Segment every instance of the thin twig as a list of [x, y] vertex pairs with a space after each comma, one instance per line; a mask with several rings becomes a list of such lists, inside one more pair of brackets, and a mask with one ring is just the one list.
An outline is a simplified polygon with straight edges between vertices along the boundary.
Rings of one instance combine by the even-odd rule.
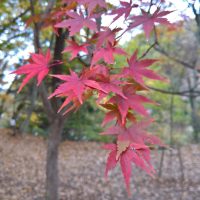
[[157, 46], [157, 42], [156, 41], [151, 45], [150, 45], [148, 49], [142, 54], [143, 55], [138, 58], [139, 60], [145, 57], [151, 50], [152, 49], [153, 49], [156, 44]]
[[[150, 88], [152, 90], [165, 94], [175, 95], [182, 96], [188, 96], [189, 98], [191, 91], [192, 90], [178, 91], [172, 91], [164, 90], [159, 88], [151, 87], [153, 86], [148, 86], [148, 88]], [[193, 94], [200, 95], [200, 91], [192, 91]]]

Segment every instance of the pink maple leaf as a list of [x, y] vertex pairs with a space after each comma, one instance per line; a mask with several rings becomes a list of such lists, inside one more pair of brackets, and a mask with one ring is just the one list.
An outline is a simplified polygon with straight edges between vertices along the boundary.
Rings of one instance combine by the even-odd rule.
[[27, 64], [20, 67], [16, 70], [12, 72], [18, 75], [25, 74], [26, 76], [23, 80], [18, 92], [19, 93], [22, 89], [29, 81], [31, 79], [35, 76], [37, 76], [37, 85], [40, 85], [41, 82], [48, 73], [50, 68], [51, 53], [49, 48], [46, 53], [46, 55], [44, 55], [41, 53], [31, 53], [31, 59], [30, 64]]
[[66, 106], [71, 102], [72, 102], [77, 99], [81, 105], [83, 102], [84, 95], [86, 92], [88, 88], [93, 89], [99, 90], [105, 92], [106, 92], [96, 81], [87, 79], [82, 77], [79, 77], [75, 72], [71, 71], [70, 70], [70, 75], [52, 75], [52, 76], [60, 79], [66, 82], [60, 84], [56, 90], [48, 97], [51, 98], [54, 96], [60, 97], [61, 96], [66, 96], [68, 97], [64, 102], [59, 111], [65, 106]]
[[116, 28], [112, 30], [110, 28], [106, 27], [101, 27], [102, 30], [97, 34], [97, 40], [98, 38], [97, 44], [97, 48], [101, 47], [105, 42], [105, 44], [110, 43], [112, 45], [116, 44], [115, 43], [115, 37], [116, 33], [120, 31], [122, 29], [120, 28]]
[[131, 12], [131, 11], [134, 7], [138, 7], [138, 5], [137, 4], [133, 4], [132, 6], [132, 0], [129, 1], [131, 2], [120, 1], [120, 3], [122, 6], [122, 7], [112, 10], [111, 15], [116, 15], [118, 16], [114, 17], [113, 21], [115, 21], [119, 18], [124, 15], [125, 16], [125, 20], [128, 18]]
[[87, 53], [88, 53], [87, 46], [89, 45], [87, 44], [78, 45], [76, 42], [72, 41], [68, 41], [68, 43], [69, 45], [65, 48], [63, 52], [71, 52], [71, 56], [70, 60], [75, 59], [73, 58], [77, 57], [78, 53], [82, 51], [82, 52]]
[[123, 145], [123, 141], [122, 143], [118, 142], [117, 144], [105, 144], [103, 148], [107, 150], [111, 150], [108, 156], [106, 165], [105, 176], [107, 177], [108, 172], [114, 168], [117, 164], [119, 162], [120, 164], [126, 186], [126, 188], [129, 195], [130, 193], [130, 178], [132, 173], [132, 169], [131, 164], [132, 162], [138, 167], [145, 171], [150, 175], [152, 176], [155, 172], [150, 162], [150, 151], [147, 145], [136, 143], [127, 143], [127, 145], [123, 147], [123, 148], [119, 153], [120, 145]]
[[105, 0], [63, 0], [63, 3], [72, 4], [70, 3], [76, 2], [82, 5], [86, 5], [85, 6], [88, 10], [89, 14], [91, 14], [94, 9], [98, 6], [103, 7], [101, 8], [106, 8], [106, 4]]
[[124, 94], [120, 86], [118, 86], [122, 83], [119, 79], [118, 81], [118, 76], [116, 75], [111, 75], [107, 76], [102, 76], [101, 79], [98, 80], [98, 81], [102, 88], [104, 88], [105, 92], [106, 90], [108, 94], [109, 93], [112, 92], [120, 96], [121, 97], [126, 99], [127, 98]]
[[122, 120], [122, 117], [118, 107], [117, 108], [116, 104], [111, 104], [108, 103], [104, 104], [99, 104], [102, 106], [108, 110], [108, 111], [105, 115], [104, 119], [102, 123], [102, 127], [103, 126], [108, 123], [115, 119], [116, 118], [117, 122], [116, 120], [117, 124], [118, 124], [123, 127], [126, 123], [127, 120], [134, 122], [135, 122], [136, 119], [134, 115], [130, 112], [128, 112], [125, 118], [125, 121]]
[[122, 73], [124, 76], [133, 78], [135, 81], [145, 87], [143, 78], [145, 77], [150, 79], [166, 81], [166, 78], [162, 77], [158, 75], [152, 70], [147, 68], [157, 61], [158, 60], [152, 59], [137, 60], [137, 51], [134, 52], [134, 53], [128, 61], [129, 67], [124, 68]]
[[[95, 65], [88, 69], [88, 68], [85, 69], [81, 75], [81, 76], [86, 78], [89, 79], [97, 81], [99, 85], [107, 92], [103, 94], [107, 94], [112, 92], [119, 95], [120, 96], [124, 98], [126, 98], [121, 89], [120, 84], [122, 84], [122, 81], [120, 81], [118, 75], [111, 75], [110, 76], [108, 67], [107, 67], [103, 65]], [[103, 93], [99, 92], [100, 94], [101, 97]], [[101, 99], [102, 98], [99, 98], [99, 102]]]
[[106, 63], [111, 64], [115, 63], [114, 62], [114, 58], [113, 54], [117, 54], [126, 55], [128, 54], [123, 50], [120, 48], [116, 48], [118, 47], [113, 46], [109, 43], [108, 42], [107, 47], [98, 49], [94, 52], [94, 55], [92, 59], [91, 65], [93, 65], [99, 61], [99, 60], [103, 59]]
[[134, 20], [129, 26], [128, 30], [129, 30], [136, 27], [136, 26], [143, 25], [143, 28], [147, 39], [149, 39], [150, 35], [150, 33], [153, 29], [155, 25], [155, 23], [158, 23], [167, 25], [171, 25], [167, 18], [165, 18], [163, 17], [169, 14], [174, 11], [160, 11], [160, 8], [157, 8], [157, 9], [152, 15], [147, 12], [146, 13], [143, 9], [142, 11], [142, 15], [138, 16], [133, 16], [129, 19]]
[[147, 143], [160, 146], [166, 146], [159, 138], [151, 134], [146, 130], [152, 122], [154, 120], [150, 119], [148, 120], [143, 120], [139, 122], [133, 122], [131, 126], [127, 128], [127, 127], [118, 126], [113, 126], [109, 128], [101, 134], [104, 135], [116, 135], [118, 138], [118, 140], [125, 141], [127, 140], [136, 143], [143, 144], [147, 144]]
[[67, 12], [67, 15], [71, 18], [69, 19], [63, 20], [63, 21], [55, 25], [56, 28], [69, 28], [70, 34], [70, 36], [72, 36], [78, 32], [85, 26], [92, 30], [97, 31], [96, 23], [89, 17], [84, 18], [84, 17], [83, 13], [77, 14], [79, 13], [71, 12]]
[[143, 105], [145, 103], [154, 103], [154, 102], [147, 98], [141, 95], [136, 94], [133, 88], [134, 87], [127, 86], [125, 87], [123, 87], [123, 94], [124, 94], [126, 98], [122, 97], [123, 96], [117, 95], [113, 96], [107, 103], [115, 104], [117, 106], [120, 113], [121, 114], [122, 124], [125, 124], [127, 113], [128, 115], [129, 109], [130, 109], [144, 116], [148, 116], [148, 112], [147, 111]]
[[89, 14], [91, 14], [94, 9], [98, 6], [103, 7], [101, 8], [106, 8], [106, 4], [105, 0], [80, 0], [82, 4], [85, 4], [88, 9]]

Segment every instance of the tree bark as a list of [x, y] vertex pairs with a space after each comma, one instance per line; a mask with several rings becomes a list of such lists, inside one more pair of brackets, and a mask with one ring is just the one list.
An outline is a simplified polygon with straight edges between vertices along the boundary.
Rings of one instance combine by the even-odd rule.
[[54, 119], [51, 126], [50, 127], [49, 134], [47, 142], [47, 153], [46, 172], [46, 199], [49, 200], [59, 200], [59, 195], [58, 191], [59, 187], [59, 183], [58, 164], [59, 146], [61, 138], [62, 130], [63, 132], [64, 121], [62, 116], [59, 115], [54, 118]]
[[199, 123], [200, 118], [199, 117], [197, 111], [196, 98], [192, 95], [193, 93], [192, 88], [191, 84], [192, 86], [192, 80], [191, 82], [190, 77], [188, 77], [187, 82], [188, 82], [188, 86], [191, 92], [190, 91], [189, 101], [191, 109], [191, 121], [193, 129], [193, 139], [195, 143], [198, 143], [199, 141], [200, 126]]
[[199, 118], [197, 114], [197, 111], [195, 99], [194, 97], [190, 97], [189, 101], [190, 100], [191, 113], [191, 117], [193, 130], [193, 139], [195, 143], [198, 143], [199, 141], [199, 135], [200, 131]]

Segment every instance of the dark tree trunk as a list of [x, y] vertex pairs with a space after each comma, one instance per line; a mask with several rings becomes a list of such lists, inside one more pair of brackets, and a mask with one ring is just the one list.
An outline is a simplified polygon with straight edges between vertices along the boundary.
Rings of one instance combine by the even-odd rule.
[[198, 143], [199, 141], [200, 126], [199, 122], [200, 120], [199, 116], [197, 112], [198, 111], [196, 103], [196, 97], [194, 97], [192, 87], [193, 89], [192, 84], [190, 78], [187, 79], [187, 80], [190, 92], [189, 95], [189, 101], [191, 109], [191, 121], [193, 129], [193, 138], [194, 142]]
[[193, 138], [194, 142], [198, 143], [199, 141], [199, 136], [200, 130], [199, 119], [200, 121], [198, 114], [197, 116], [197, 111], [195, 99], [193, 96], [190, 96], [190, 100], [191, 112], [191, 116], [193, 131]]
[[64, 121], [62, 117], [63, 116], [57, 116], [53, 121], [50, 127], [48, 139], [47, 150], [47, 154], [46, 173], [46, 199], [49, 200], [59, 200], [59, 196], [58, 192], [59, 186], [58, 164], [59, 144], [60, 144], [61, 136], [63, 129]]

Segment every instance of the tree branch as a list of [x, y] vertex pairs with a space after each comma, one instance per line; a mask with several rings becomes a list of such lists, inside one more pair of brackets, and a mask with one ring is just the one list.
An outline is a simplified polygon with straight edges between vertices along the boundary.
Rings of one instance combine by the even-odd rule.
[[[48, 96], [46, 87], [45, 87], [44, 83], [42, 83], [39, 89], [39, 91], [44, 107], [46, 114], [47, 112], [47, 116], [49, 120], [50, 121], [51, 121], [53, 117], [55, 114], [55, 113], [52, 106], [50, 101], [48, 100]], [[40, 44], [40, 40], [39, 37], [40, 29], [38, 24], [36, 23], [34, 23], [34, 43], [35, 51], [38, 52], [39, 52], [40, 46], [41, 48]], [[35, 14], [34, 8], [34, 4], [33, 0], [30, 0], [31, 10], [32, 15], [34, 16]]]
[[150, 45], [148, 49], [142, 54], [143, 55], [138, 58], [139, 60], [145, 57], [151, 50], [153, 48], [157, 45], [157, 41], [154, 42], [154, 43]]
[[199, 69], [194, 69], [196, 68], [192, 65], [190, 65], [190, 64], [183, 61], [170, 55], [170, 54], [163, 49], [161, 49], [160, 45], [156, 45], [158, 46], [154, 46], [154, 49], [160, 53], [164, 55], [177, 63], [180, 64], [185, 67], [193, 70], [197, 70], [199, 73], [200, 71]]
[[[45, 19], [51, 11], [55, 3], [55, 0], [49, 0], [48, 5], [47, 5], [45, 10], [42, 16], [43, 19]], [[43, 21], [40, 22], [42, 23], [38, 23], [38, 26], [41, 28], [43, 25]]]
[[152, 90], [165, 94], [176, 95], [181, 96], [185, 96], [189, 97], [190, 95], [190, 93], [196, 94], [197, 96], [200, 95], [200, 91], [187, 90], [183, 91], [172, 91], [164, 90], [162, 89], [149, 86], [147, 87], [150, 88]]
[[[58, 36], [56, 36], [56, 39], [54, 48], [54, 52], [53, 59], [56, 60], [62, 60], [62, 51], [64, 50], [64, 46], [65, 38], [68, 37], [69, 33], [68, 31], [63, 32], [63, 29], [58, 29]], [[60, 105], [60, 99], [54, 97], [54, 98], [51, 99], [52, 105], [55, 112], [57, 112], [58, 109]], [[62, 72], [62, 65], [60, 64], [56, 64], [52, 69], [53, 74], [61, 74]], [[54, 78], [53, 80], [52, 78], [52, 85], [51, 83], [52, 89], [53, 90], [54, 90], [60, 82], [60, 80]]]
[[3, 25], [2, 27], [4, 28], [0, 29], [0, 35], [4, 33], [3, 32], [7, 29], [7, 25], [8, 27], [9, 25], [14, 23], [20, 18], [24, 16], [30, 9], [30, 8], [29, 6], [26, 10], [14, 18], [13, 18], [11, 22], [8, 23]]
[[51, 121], [56, 113], [54, 111], [50, 102], [47, 97], [48, 97], [47, 91], [45, 86], [44, 83], [40, 83], [42, 84], [39, 86], [39, 91], [44, 107], [44, 109], [46, 113], [49, 120], [50, 121]]

